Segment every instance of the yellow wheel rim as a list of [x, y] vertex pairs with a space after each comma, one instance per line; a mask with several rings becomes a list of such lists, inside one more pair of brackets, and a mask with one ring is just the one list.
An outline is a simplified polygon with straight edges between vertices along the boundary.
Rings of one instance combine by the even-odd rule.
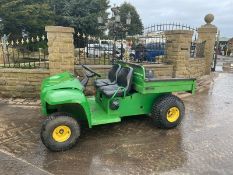
[[178, 108], [177, 107], [174, 107], [170, 108], [167, 112], [167, 119], [169, 122], [173, 122], [177, 121], [178, 117], [179, 119], [180, 113], [180, 112]]
[[56, 127], [53, 131], [53, 132], [52, 136], [55, 141], [60, 142], [64, 142], [68, 140], [70, 138], [71, 134], [71, 130], [68, 126], [63, 125]]

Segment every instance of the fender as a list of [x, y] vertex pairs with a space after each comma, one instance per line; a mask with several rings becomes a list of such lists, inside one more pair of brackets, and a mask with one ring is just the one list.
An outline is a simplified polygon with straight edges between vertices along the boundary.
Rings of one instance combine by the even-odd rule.
[[42, 105], [42, 110], [44, 114], [47, 114], [46, 103], [50, 105], [71, 104], [77, 104], [81, 105], [84, 110], [85, 111], [89, 126], [91, 122], [91, 114], [90, 107], [88, 103], [87, 99], [82, 91], [81, 91], [77, 89], [66, 88], [68, 89], [63, 89], [51, 90], [47, 91], [44, 95]]

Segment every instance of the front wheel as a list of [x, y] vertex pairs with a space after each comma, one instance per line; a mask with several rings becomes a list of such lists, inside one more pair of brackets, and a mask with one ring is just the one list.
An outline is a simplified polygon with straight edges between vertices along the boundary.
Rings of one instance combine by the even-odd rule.
[[76, 143], [77, 142], [80, 135], [80, 126], [78, 122], [73, 118], [67, 115], [63, 114], [64, 115], [55, 115], [57, 116], [52, 115], [47, 118], [44, 122], [42, 126], [41, 133], [41, 139], [43, 143], [49, 150], [54, 151], [64, 151], [69, 149], [73, 147]]
[[183, 118], [185, 114], [185, 107], [181, 99], [176, 96], [172, 95], [166, 95], [156, 99], [156, 100], [152, 108], [152, 117], [157, 126], [160, 127], [168, 129], [175, 127], [179, 124]]

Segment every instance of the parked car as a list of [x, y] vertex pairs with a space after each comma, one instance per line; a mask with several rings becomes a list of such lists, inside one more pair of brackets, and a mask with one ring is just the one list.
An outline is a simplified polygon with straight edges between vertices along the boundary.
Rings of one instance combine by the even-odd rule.
[[104, 45], [96, 44], [88, 44], [88, 47], [85, 47], [85, 52], [87, 55], [87, 57], [94, 57], [98, 58], [105, 54], [112, 54], [112, 46], [108, 46], [108, 47]]
[[[86, 57], [95, 58], [99, 58], [104, 55], [112, 55], [113, 53], [113, 44], [111, 43], [103, 43], [104, 39], [101, 43], [88, 44], [88, 46], [84, 48], [85, 54], [88, 56]], [[125, 56], [124, 55], [126, 49], [126, 46], [124, 45], [122, 45], [123, 47], [121, 48], [121, 45], [118, 44], [116, 44], [115, 53], [116, 60], [117, 59], [121, 59], [121, 56]], [[132, 50], [131, 50], [128, 51], [131, 57], [132, 54], [134, 58], [135, 56], [135, 52], [136, 51]]]
[[145, 45], [141, 44], [137, 45], [135, 49], [135, 55], [134, 59], [136, 60], [143, 61], [147, 61], [154, 62], [156, 61], [156, 57], [159, 56], [166, 54], [165, 53], [165, 43], [150, 43]]

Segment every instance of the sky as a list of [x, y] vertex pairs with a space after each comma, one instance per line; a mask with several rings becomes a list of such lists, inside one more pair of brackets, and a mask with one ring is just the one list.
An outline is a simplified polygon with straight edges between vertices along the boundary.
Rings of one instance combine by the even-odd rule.
[[211, 23], [218, 27], [221, 37], [233, 37], [233, 0], [110, 0], [110, 4], [112, 5], [114, 4], [119, 5], [126, 1], [130, 3], [135, 6], [140, 16], [145, 27], [150, 26], [148, 25], [170, 22], [178, 22], [192, 26], [196, 27], [200, 27], [201, 25], [205, 24], [204, 20], [205, 14], [212, 13], [215, 17], [214, 21]]

